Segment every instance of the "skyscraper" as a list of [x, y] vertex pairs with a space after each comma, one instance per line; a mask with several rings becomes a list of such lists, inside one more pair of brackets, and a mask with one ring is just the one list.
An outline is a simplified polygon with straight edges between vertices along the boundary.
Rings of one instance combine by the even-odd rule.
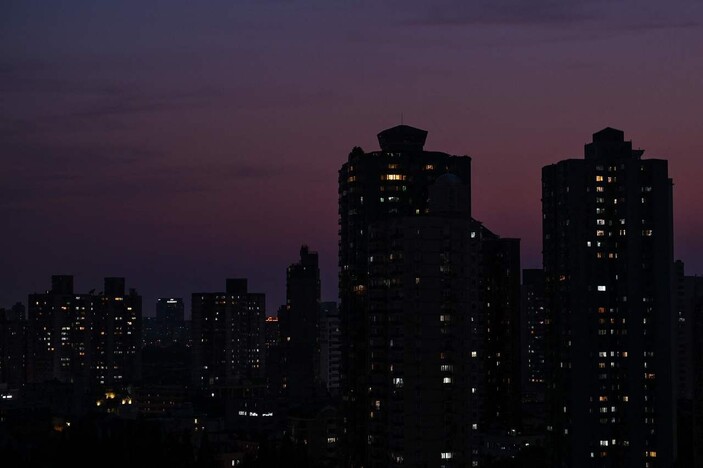
[[52, 288], [44, 294], [30, 294], [28, 300], [28, 357], [27, 382], [38, 383], [54, 379], [64, 382], [76, 382], [87, 386], [89, 381], [90, 337], [90, 319], [94, 314], [96, 303], [95, 296], [83, 294], [73, 294], [73, 277], [68, 275], [54, 275], [52, 279]]
[[18, 303], [8, 310], [0, 309], [0, 384], [5, 384], [10, 388], [19, 388], [26, 380], [26, 367], [27, 323], [25, 313], [25, 308], [22, 303]]
[[320, 376], [329, 393], [336, 396], [339, 392], [340, 366], [341, 359], [340, 340], [340, 320], [338, 308], [336, 302], [322, 302], [320, 309], [320, 325], [319, 329], [320, 341]]
[[503, 238], [492, 232], [480, 223], [475, 220], [471, 235], [478, 241], [478, 281], [480, 305], [483, 311], [484, 322], [483, 351], [481, 355], [485, 393], [482, 420], [482, 431], [503, 433], [518, 428], [520, 424], [521, 390], [520, 292], [520, 240], [513, 238]]
[[643, 150], [635, 150], [620, 130], [606, 128], [593, 135], [593, 141], [585, 145], [585, 158], [564, 160], [543, 168], [543, 258], [547, 304], [547, 342], [549, 418], [548, 429], [552, 434], [553, 466], [578, 468], [588, 466], [671, 467], [675, 457], [674, 388], [672, 370], [672, 343], [674, 320], [672, 309], [672, 181], [668, 178], [667, 160], [642, 159]]
[[42, 382], [55, 379], [80, 385], [86, 390], [93, 390], [121, 388], [137, 381], [140, 375], [141, 323], [141, 298], [132, 288], [126, 295], [124, 278], [105, 278], [104, 291], [97, 295], [92, 291], [87, 294], [73, 293], [73, 276], [58, 275], [52, 277], [52, 289], [44, 294], [29, 294], [27, 378], [29, 382]]
[[93, 331], [91, 349], [93, 356], [91, 360], [91, 369], [92, 379], [96, 384], [110, 388], [120, 388], [138, 381], [141, 376], [141, 346], [142, 298], [134, 289], [125, 290], [125, 278], [112, 277], [104, 279], [104, 290], [99, 299], [91, 325]]
[[204, 389], [212, 387], [246, 383], [262, 379], [264, 375], [265, 345], [264, 327], [265, 319], [265, 294], [248, 292], [247, 279], [226, 279], [226, 292], [192, 293], [192, 326], [195, 386]]
[[148, 341], [151, 343], [157, 343], [161, 346], [168, 346], [177, 343], [185, 344], [187, 342], [186, 337], [186, 324], [184, 318], [184, 306], [182, 298], [167, 297], [169, 298], [157, 298], [155, 319], [151, 321], [152, 335]]
[[289, 266], [287, 270], [286, 295], [286, 305], [279, 314], [280, 329], [283, 338], [281, 351], [284, 362], [283, 369], [285, 388], [284, 392], [291, 408], [302, 407], [312, 402], [322, 386], [320, 378], [320, 354], [319, 331], [320, 303], [320, 273], [318, 265], [318, 253], [310, 251], [305, 245], [300, 248], [300, 261]]
[[523, 342], [522, 346], [523, 350], [522, 358], [523, 368], [523, 397], [526, 409], [535, 417], [541, 416], [540, 406], [544, 401], [546, 376], [545, 371], [545, 344], [546, 316], [544, 290], [544, 278], [542, 269], [524, 269], [521, 292], [522, 296]]
[[[450, 172], [466, 186], [470, 184], [470, 158], [466, 156], [451, 156], [447, 153], [424, 151], [427, 131], [404, 125], [400, 125], [378, 133], [380, 151], [365, 152], [359, 147], [354, 148], [339, 172], [339, 219], [340, 227], [339, 260], [340, 273], [339, 280], [340, 313], [342, 337], [342, 365], [341, 380], [342, 394], [346, 407], [346, 451], [351, 463], [369, 461], [372, 455], [370, 433], [369, 389], [371, 385], [370, 368], [372, 360], [372, 316], [369, 303], [370, 231], [374, 223], [400, 217], [422, 217], [429, 213], [429, 188], [440, 175]], [[467, 211], [465, 215], [470, 216], [470, 193], [468, 189], [462, 202]]]
[[685, 275], [684, 263], [678, 259], [675, 263], [675, 297], [677, 350], [675, 364], [677, 379], [677, 416], [678, 456], [679, 466], [699, 466], [703, 461], [703, 390], [701, 386], [703, 374], [703, 348], [699, 343], [703, 325], [703, 277]]
[[429, 189], [429, 209], [426, 215], [395, 217], [373, 223], [369, 227], [368, 325], [369, 341], [368, 390], [365, 396], [368, 431], [368, 466], [406, 465], [411, 466], [469, 466], [478, 460], [479, 439], [478, 435], [483, 396], [481, 372], [485, 318], [480, 303], [478, 281], [478, 239], [471, 235], [473, 228], [468, 201], [468, 185], [454, 174], [443, 174]]

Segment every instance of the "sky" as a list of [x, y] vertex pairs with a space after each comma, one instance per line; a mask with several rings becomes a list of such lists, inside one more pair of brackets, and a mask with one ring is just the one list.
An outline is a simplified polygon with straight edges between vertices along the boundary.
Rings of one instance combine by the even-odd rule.
[[607, 126], [621, 129], [647, 157], [667, 159], [674, 184], [675, 257], [685, 260], [687, 274], [703, 274], [703, 193], [700, 182], [703, 171], [703, 2], [696, 0], [560, 0], [310, 1], [280, 0], [47, 2], [4, 0], [0, 10], [0, 308], [50, 288], [51, 274], [73, 274], [77, 291], [101, 290], [103, 276], [121, 276], [144, 297], [144, 315], [153, 315], [156, 297], [175, 296], [189, 300], [191, 292], [222, 291], [227, 277], [248, 277], [250, 291], [266, 293], [269, 315], [285, 302], [285, 268], [297, 260], [301, 243], [320, 253], [323, 300], [337, 300], [337, 173], [353, 146], [377, 150], [376, 133], [403, 122], [429, 131], [426, 149], [472, 156], [473, 215], [500, 236], [521, 238], [523, 268], [541, 267], [541, 167], [568, 158], [580, 158], [593, 133]]

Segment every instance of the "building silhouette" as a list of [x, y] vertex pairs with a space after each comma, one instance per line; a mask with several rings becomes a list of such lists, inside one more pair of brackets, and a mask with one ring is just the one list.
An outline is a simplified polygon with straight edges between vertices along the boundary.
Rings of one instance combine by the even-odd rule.
[[484, 389], [483, 411], [481, 424], [483, 432], [501, 433], [519, 428], [521, 424], [521, 391], [522, 387], [520, 313], [520, 240], [513, 238], [503, 238], [497, 235], [475, 220], [471, 234], [478, 242], [478, 279], [480, 304], [484, 319], [484, 328], [482, 362]]
[[427, 132], [403, 124], [377, 134], [381, 150], [367, 153], [355, 146], [339, 173], [340, 261], [341, 391], [345, 407], [347, 464], [369, 466], [408, 464], [414, 466], [461, 466], [483, 462], [482, 439], [486, 432], [502, 433], [519, 426], [521, 377], [520, 338], [519, 240], [501, 238], [471, 218], [470, 157], [423, 150]]
[[28, 306], [28, 335], [27, 380], [31, 383], [40, 383], [52, 380], [76, 384], [85, 391], [95, 391], [123, 388], [139, 380], [140, 375], [141, 325], [141, 298], [133, 288], [126, 293], [124, 278], [105, 278], [104, 291], [96, 295], [93, 291], [86, 294], [74, 293], [73, 277], [65, 275], [52, 276], [52, 289], [43, 294], [29, 294]]
[[141, 334], [142, 312], [142, 299], [135, 289], [125, 290], [125, 278], [109, 277], [104, 280], [104, 292], [100, 295], [96, 314], [91, 325], [93, 334], [93, 342], [91, 349], [93, 356], [91, 370], [93, 381], [100, 386], [117, 389], [139, 381], [141, 377], [141, 353], [142, 339]]
[[523, 372], [522, 377], [523, 421], [533, 429], [543, 429], [544, 413], [545, 384], [547, 377], [545, 369], [545, 356], [546, 318], [544, 287], [544, 277], [542, 269], [524, 269], [521, 289], [522, 315], [522, 360]]
[[279, 314], [279, 321], [282, 338], [282, 346], [284, 394], [290, 407], [294, 409], [308, 406], [315, 403], [315, 396], [319, 396], [322, 385], [320, 375], [320, 342], [319, 329], [320, 307], [320, 273], [318, 265], [318, 254], [309, 250], [308, 246], [303, 245], [300, 250], [300, 261], [290, 265], [287, 270], [286, 293], [286, 304]]
[[192, 293], [192, 343], [194, 366], [193, 379], [197, 388], [206, 389], [219, 386], [236, 385], [259, 381], [264, 378], [265, 344], [264, 326], [265, 320], [265, 294], [248, 292], [247, 279], [226, 279], [226, 290], [222, 292]]
[[684, 263], [679, 260], [675, 262], [674, 298], [677, 342], [675, 365], [677, 381], [677, 425], [678, 447], [678, 466], [698, 466], [703, 464], [703, 387], [703, 348], [700, 344], [700, 337], [703, 332], [703, 277], [685, 275]]
[[[339, 286], [342, 363], [340, 381], [345, 408], [346, 425], [345, 450], [347, 463], [359, 464], [372, 458], [369, 399], [371, 351], [371, 319], [369, 303], [369, 246], [370, 227], [376, 222], [398, 217], [423, 216], [429, 212], [429, 188], [440, 175], [451, 172], [467, 186], [470, 182], [470, 158], [466, 156], [451, 156], [447, 153], [424, 151], [427, 131], [404, 125], [400, 125], [378, 133], [380, 151], [364, 152], [360, 147], [355, 147], [339, 171], [339, 268]], [[466, 206], [470, 206], [470, 192], [465, 201]]]
[[478, 263], [478, 240], [471, 236], [473, 228], [468, 201], [469, 186], [454, 174], [443, 174], [429, 188], [428, 212], [422, 216], [400, 216], [378, 221], [369, 226], [368, 267], [369, 344], [368, 391], [365, 396], [368, 419], [369, 466], [405, 465], [412, 466], [467, 466], [475, 458], [473, 451], [479, 448], [478, 434], [483, 395], [480, 379], [483, 348], [483, 318], [477, 281]]
[[17, 303], [9, 309], [0, 309], [0, 385], [5, 385], [9, 388], [16, 389], [26, 382], [27, 325], [25, 308], [23, 304]]
[[149, 327], [149, 335], [147, 342], [152, 345], [167, 346], [178, 343], [182, 344], [186, 344], [187, 340], [187, 329], [186, 322], [184, 318], [184, 304], [182, 298], [177, 298], [170, 297], [166, 298], [158, 298], [156, 305], [155, 316], [150, 320]]
[[320, 342], [320, 377], [324, 386], [331, 395], [335, 396], [339, 395], [340, 377], [341, 351], [340, 344], [340, 317], [337, 302], [321, 302], [319, 328]]
[[553, 467], [622, 466], [671, 467], [675, 457], [675, 422], [673, 360], [674, 315], [672, 309], [672, 181], [668, 178], [667, 160], [642, 159], [643, 150], [634, 150], [620, 129], [606, 128], [593, 135], [593, 141], [585, 145], [585, 158], [564, 160], [542, 168], [543, 258], [547, 304], [547, 390]]

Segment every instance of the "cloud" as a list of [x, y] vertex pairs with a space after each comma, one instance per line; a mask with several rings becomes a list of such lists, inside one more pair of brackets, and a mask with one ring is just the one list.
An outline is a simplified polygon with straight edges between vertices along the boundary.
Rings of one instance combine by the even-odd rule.
[[450, 1], [442, 1], [426, 10], [423, 15], [415, 19], [411, 19], [407, 23], [413, 25], [426, 26], [513, 25], [538, 25], [580, 23], [596, 19], [599, 15], [586, 9], [586, 2], [563, 0], [535, 0], [528, 2], [521, 0], [483, 0], [471, 2]]
[[454, 0], [444, 0], [424, 10], [417, 16], [408, 20], [403, 24], [418, 26], [498, 26], [577, 27], [589, 29], [604, 29], [606, 25], [619, 32], [641, 32], [664, 29], [700, 27], [702, 23], [680, 12], [676, 16], [669, 10], [646, 9], [640, 2], [595, 0], [534, 0], [527, 2], [523, 0], [481, 0], [469, 2]]
[[196, 163], [184, 163], [171, 160], [167, 154], [130, 146], [98, 145], [62, 146], [37, 144], [3, 149], [7, 156], [6, 169], [0, 175], [0, 207], [3, 211], [21, 208], [34, 209], [74, 201], [93, 203], [97, 201], [119, 200], [126, 201], [137, 199], [146, 200], [154, 196], [231, 190], [233, 183], [264, 180], [289, 174], [296, 169], [278, 164], [244, 162], [245, 158], [235, 157], [228, 161], [208, 161], [202, 158]]
[[[40, 133], [57, 132], [68, 130], [83, 130], [89, 132], [96, 130], [122, 128], [129, 123], [129, 117], [139, 114], [207, 107], [220, 101], [223, 92], [207, 86], [167, 86], [159, 80], [148, 80], [140, 84], [127, 80], [124, 73], [96, 73], [87, 63], [51, 62], [31, 60], [9, 59], [0, 61], [0, 98], [7, 110], [0, 118], [0, 138], [23, 137]], [[93, 68], [100, 69], [100, 62], [92, 63]]]

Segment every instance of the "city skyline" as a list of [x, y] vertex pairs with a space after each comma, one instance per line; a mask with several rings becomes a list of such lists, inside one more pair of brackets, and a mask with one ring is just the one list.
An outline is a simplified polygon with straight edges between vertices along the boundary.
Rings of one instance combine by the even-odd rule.
[[673, 7], [650, 2], [580, 3], [536, 2], [530, 10], [515, 8], [511, 1], [463, 6], [447, 1], [431, 7], [423, 1], [385, 4], [325, 5], [318, 2], [210, 3], [196, 8], [176, 2], [167, 9], [127, 2], [111, 6], [10, 4], [4, 16], [0, 91], [6, 111], [0, 121], [1, 149], [6, 168], [0, 176], [0, 216], [7, 222], [0, 239], [8, 248], [0, 278], [0, 305], [7, 307], [32, 292], [42, 292], [50, 274], [74, 274], [78, 291], [99, 288], [104, 276], [125, 276], [144, 298], [144, 315], [153, 315], [157, 297], [189, 297], [194, 290], [216, 290], [223, 277], [248, 277], [253, 290], [266, 293], [270, 315], [285, 301], [285, 271], [302, 243], [319, 252], [323, 300], [337, 300], [336, 172], [354, 145], [376, 151], [375, 133], [403, 122], [430, 131], [427, 148], [473, 157], [473, 208], [477, 218], [505, 236], [522, 238], [522, 267], [540, 268], [540, 167], [578, 154], [590, 134], [609, 126], [621, 129], [652, 157], [669, 159], [674, 186], [674, 256], [685, 261], [689, 273], [703, 273], [703, 257], [695, 241], [703, 236], [703, 218], [697, 196], [697, 176], [703, 172], [697, 103], [700, 97], [701, 5], [685, 1]]

